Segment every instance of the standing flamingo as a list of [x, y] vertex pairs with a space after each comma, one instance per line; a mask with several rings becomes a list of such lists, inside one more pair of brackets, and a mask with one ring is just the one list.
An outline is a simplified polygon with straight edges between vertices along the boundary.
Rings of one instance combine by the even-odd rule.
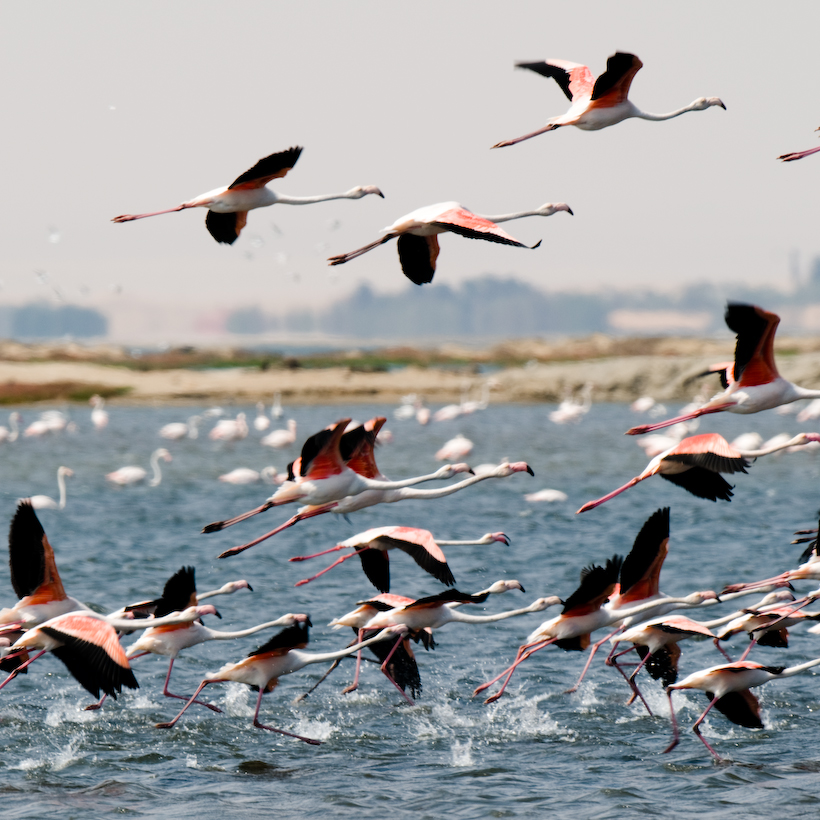
[[0, 425], [0, 442], [15, 442], [19, 436], [19, 423], [21, 420], [21, 414], [14, 410], [9, 416], [9, 426]]
[[627, 431], [627, 435], [638, 435], [699, 417], [703, 415], [725, 411], [742, 414], [751, 414], [803, 399], [820, 398], [820, 390], [805, 389], [782, 378], [776, 368], [773, 347], [775, 333], [780, 320], [779, 316], [753, 305], [729, 301], [724, 318], [729, 328], [737, 334], [735, 358], [732, 370], [732, 378], [724, 392], [715, 396], [698, 409], [662, 422], [634, 427]]
[[324, 662], [352, 654], [365, 646], [392, 637], [398, 632], [405, 631], [401, 627], [383, 631], [370, 639], [335, 652], [323, 653], [309, 653], [302, 651], [308, 645], [308, 629], [310, 621], [305, 615], [303, 620], [279, 633], [240, 662], [225, 665], [212, 676], [204, 679], [190, 699], [171, 722], [156, 724], [157, 728], [172, 728], [206, 686], [210, 683], [236, 681], [253, 687], [259, 691], [252, 726], [271, 731], [315, 745], [321, 745], [320, 741], [293, 734], [261, 723], [258, 718], [262, 697], [265, 692], [271, 692], [278, 684], [278, 677], [298, 671], [308, 664]]
[[599, 130], [633, 117], [652, 121], [667, 120], [688, 112], [704, 110], [713, 106], [726, 107], [718, 97], [701, 97], [684, 107], [665, 114], [653, 114], [642, 111], [627, 99], [631, 83], [643, 64], [636, 55], [618, 52], [608, 58], [606, 71], [595, 80], [587, 66], [563, 60], [551, 59], [535, 62], [518, 62], [515, 67], [528, 69], [556, 81], [571, 103], [570, 109], [563, 115], [551, 118], [547, 125], [521, 137], [496, 143], [493, 148], [509, 146], [563, 126], [572, 125], [586, 131]]
[[352, 548], [354, 552], [345, 555], [317, 574], [296, 584], [300, 586], [313, 580], [349, 558], [358, 555], [361, 559], [363, 572], [381, 593], [389, 593], [390, 577], [388, 550], [399, 549], [409, 554], [420, 567], [448, 587], [456, 582], [440, 546], [482, 545], [498, 542], [509, 545], [510, 541], [504, 533], [487, 533], [478, 540], [456, 541], [436, 540], [429, 531], [417, 528], [389, 526], [370, 529], [349, 538], [330, 549], [313, 555], [292, 557], [290, 561], [303, 561], [339, 550]]
[[717, 434], [704, 434], [688, 437], [651, 460], [643, 472], [624, 485], [596, 500], [584, 504], [576, 513], [582, 513], [595, 508], [651, 476], [657, 475], [685, 489], [697, 497], [715, 501], [719, 499], [731, 501], [733, 488], [721, 477], [720, 473], [746, 472], [751, 460], [794, 446], [800, 446], [820, 440], [820, 433], [802, 433], [790, 439], [762, 449], [742, 451], [728, 444], [724, 438]]
[[60, 466], [57, 471], [57, 479], [59, 495], [59, 502], [46, 495], [37, 495], [31, 496], [28, 500], [34, 509], [64, 509], [66, 505], [66, 488], [65, 479], [74, 476], [74, 471], [65, 466]]
[[267, 430], [270, 425], [270, 418], [265, 413], [265, 405], [261, 402], [257, 402], [256, 407], [257, 413], [253, 423], [255, 430], [261, 432]]
[[105, 399], [96, 394], [89, 399], [89, 403], [92, 407], [91, 416], [92, 424], [96, 430], [102, 430], [108, 425], [109, 417], [108, 412], [104, 409]]
[[[129, 465], [107, 474], [105, 478], [109, 481], [120, 486], [125, 486], [138, 483], [146, 479], [148, 473], [142, 466]], [[153, 478], [148, 482], [151, 487], [157, 487], [161, 482], [162, 476], [159, 464], [160, 458], [166, 462], [172, 461], [172, 456], [165, 448], [159, 448], [152, 453], [149, 463], [153, 471]]]
[[159, 436], [168, 440], [179, 440], [187, 437], [193, 439], [198, 438], [198, 425], [201, 420], [201, 416], [195, 415], [189, 418], [187, 422], [172, 422], [164, 425], [159, 431]]
[[159, 211], [133, 215], [128, 214], [115, 217], [110, 221], [119, 223], [196, 207], [207, 207], [206, 227], [215, 240], [220, 243], [233, 244], [245, 226], [249, 210], [276, 204], [302, 205], [337, 199], [359, 199], [367, 195], [373, 194], [383, 198], [381, 191], [375, 186], [356, 187], [344, 193], [302, 197], [296, 197], [278, 194], [266, 187], [272, 180], [284, 177], [294, 167], [302, 151], [302, 147], [294, 147], [260, 159], [252, 168], [242, 174], [229, 185], [200, 195], [176, 207]]
[[[456, 202], [451, 201], [422, 207], [400, 218], [383, 230], [385, 236], [378, 240], [351, 252], [334, 256], [328, 260], [331, 266], [345, 263], [393, 239], [398, 237], [398, 251], [403, 274], [415, 284], [420, 285], [431, 282], [435, 273], [439, 247], [437, 235], [449, 231], [469, 238], [522, 247], [528, 247], [497, 227], [497, 223], [530, 216], [549, 216], [559, 211], [573, 212], [566, 203], [547, 203], [536, 210], [519, 212], [496, 216], [478, 216]], [[539, 241], [532, 249], [540, 246]]]
[[275, 429], [269, 433], [260, 440], [261, 444], [277, 449], [283, 449], [292, 445], [296, 442], [297, 428], [297, 422], [290, 418], [287, 423], [287, 429]]
[[217, 441], [227, 441], [231, 442], [241, 440], [247, 437], [249, 430], [246, 419], [245, 413], [239, 412], [235, 419], [221, 419], [217, 423], [209, 432], [209, 439]]

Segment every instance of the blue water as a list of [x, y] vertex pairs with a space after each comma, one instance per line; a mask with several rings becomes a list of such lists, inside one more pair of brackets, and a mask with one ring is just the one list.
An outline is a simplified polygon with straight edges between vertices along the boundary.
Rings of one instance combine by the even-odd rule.
[[[250, 727], [256, 695], [240, 684], [208, 687], [225, 715], [193, 707], [172, 731], [152, 728], [176, 714], [180, 704], [160, 695], [168, 661], [150, 656], [133, 663], [141, 688], [96, 712], [81, 711], [91, 699], [50, 655], [0, 693], [0, 814], [5, 818], [97, 818], [119, 814], [139, 818], [298, 817], [370, 818], [541, 817], [577, 818], [763, 816], [786, 810], [813, 815], [818, 805], [820, 680], [812, 673], [759, 688], [766, 730], [735, 728], [718, 714], [706, 720], [705, 735], [730, 762], [719, 766], [686, 728], [707, 703], [700, 693], [679, 694], [683, 741], [671, 755], [661, 754], [671, 735], [665, 698], [657, 681], [643, 684], [656, 717], [626, 703], [629, 690], [615, 672], [597, 661], [578, 694], [566, 695], [586, 656], [549, 647], [522, 665], [505, 697], [491, 707], [469, 697], [474, 687], [501, 671], [528, 633], [557, 610], [480, 626], [450, 624], [438, 633], [435, 652], [417, 652], [425, 691], [416, 706], [407, 707], [372, 665], [365, 666], [359, 692], [341, 695], [353, 672], [349, 661], [298, 707], [290, 702], [320, 677], [324, 663], [285, 677], [263, 701], [262, 722], [325, 741], [318, 748]], [[325, 548], [368, 527], [392, 524], [427, 527], [441, 538], [467, 538], [503, 529], [513, 544], [445, 549], [460, 590], [476, 591], [501, 578], [518, 578], [527, 590], [494, 597], [476, 611], [496, 612], [525, 605], [538, 596], [573, 592], [582, 566], [628, 550], [643, 522], [659, 505], [672, 507], [672, 536], [661, 588], [674, 595], [773, 574], [794, 565], [801, 548], [789, 545], [792, 531], [816, 523], [820, 461], [808, 452], [761, 460], [739, 477], [733, 503], [702, 501], [659, 479], [647, 481], [598, 509], [577, 517], [574, 510], [640, 472], [647, 459], [624, 430], [639, 420], [624, 406], [596, 404], [579, 425], [558, 427], [547, 421], [548, 406], [492, 406], [484, 412], [429, 428], [390, 419], [395, 441], [377, 453], [383, 472], [396, 479], [434, 469], [433, 452], [458, 431], [476, 442], [471, 463], [526, 459], [537, 473], [488, 482], [443, 500], [376, 507], [354, 515], [352, 525], [333, 515], [312, 519], [233, 559], [216, 561], [218, 552], [260, 534], [286, 518], [289, 510], [272, 511], [219, 534], [200, 535], [201, 525], [259, 504], [269, 488], [223, 486], [216, 476], [238, 466], [283, 465], [297, 454], [261, 449], [257, 433], [231, 447], [202, 438], [168, 444], [174, 456], [159, 487], [108, 487], [103, 474], [131, 462], [146, 465], [161, 426], [203, 408], [111, 408], [110, 428], [95, 434], [85, 408], [71, 408], [79, 432], [1, 446], [0, 514], [10, 520], [18, 496], [56, 492], [55, 473], [61, 463], [74, 469], [65, 511], [41, 511], [68, 594], [107, 610], [160, 593], [165, 579], [183, 564], [195, 564], [200, 591], [246, 577], [255, 589], [215, 600], [224, 618], [214, 628], [237, 629], [290, 612], [309, 612], [313, 622], [310, 650], [331, 651], [347, 642], [353, 633], [328, 629], [327, 622], [374, 593], [354, 559], [305, 587], [292, 585], [325, 559], [291, 565], [286, 558]], [[262, 644], [265, 635], [188, 649], [175, 664], [174, 691], [190, 693], [202, 677]], [[794, 417], [768, 413], [750, 417], [713, 417], [701, 428], [733, 437], [743, 431], [799, 433]], [[417, 598], [442, 589], [404, 554], [392, 553], [393, 591]], [[818, 638], [795, 628], [789, 650], [758, 648], [751, 659], [778, 665], [807, 661], [820, 651]], [[306, 435], [341, 416], [339, 408], [288, 407]], [[684, 643], [682, 674], [721, 662], [711, 644]], [[566, 503], [527, 505], [522, 495], [548, 486], [568, 493]], [[359, 420], [392, 411], [384, 405], [347, 408]], [[0, 602], [15, 602], [9, 580], [0, 578]], [[726, 613], [729, 605], [710, 609], [703, 620]], [[730, 647], [739, 656], [744, 641], [736, 637]]]

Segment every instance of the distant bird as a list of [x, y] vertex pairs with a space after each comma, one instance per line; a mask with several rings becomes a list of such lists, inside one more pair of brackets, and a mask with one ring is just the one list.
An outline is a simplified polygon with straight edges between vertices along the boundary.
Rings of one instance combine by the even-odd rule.
[[321, 745], [320, 741], [294, 734], [263, 724], [258, 719], [263, 694], [274, 690], [281, 676], [295, 672], [309, 664], [330, 661], [354, 653], [363, 647], [396, 636], [403, 629], [384, 630], [370, 639], [335, 652], [323, 653], [308, 653], [303, 651], [308, 643], [309, 618], [305, 617], [303, 621], [282, 631], [238, 663], [227, 664], [211, 676], [204, 679], [191, 698], [171, 722], [157, 724], [157, 728], [172, 728], [197, 697], [207, 684], [234, 681], [247, 684], [259, 692], [253, 719], [253, 726], [271, 731], [315, 745]]
[[[134, 465], [128, 465], [105, 475], [107, 480], [120, 486], [125, 486], [141, 482], [147, 478], [147, 471], [142, 467]], [[159, 448], [153, 452], [150, 458], [150, 465], [153, 471], [153, 477], [148, 483], [152, 488], [161, 484], [162, 476], [159, 464], [160, 458], [166, 462], [172, 461], [172, 456], [165, 448]]]
[[670, 449], [652, 459], [643, 472], [621, 487], [596, 500], [585, 504], [576, 512], [583, 513], [598, 506], [655, 474], [682, 487], [695, 496], [714, 501], [718, 499], [730, 501], [733, 495], [731, 486], [721, 477], [720, 473], [746, 472], [751, 460], [794, 446], [801, 446], [820, 439], [820, 433], [802, 433], [797, 436], [760, 450], [736, 450], [719, 434], [702, 434], [686, 438]]
[[292, 445], [296, 442], [297, 428], [297, 422], [290, 418], [287, 423], [287, 429], [276, 429], [272, 431], [260, 440], [260, 444], [277, 449], [283, 449]]
[[370, 529], [349, 538], [332, 548], [313, 555], [292, 557], [289, 561], [293, 562], [306, 560], [343, 549], [353, 549], [353, 552], [345, 555], [317, 574], [295, 584], [299, 586], [313, 580], [349, 558], [359, 555], [363, 571], [373, 585], [383, 594], [390, 591], [389, 550], [398, 549], [410, 555], [421, 568], [445, 585], [450, 586], [456, 582], [440, 546], [484, 545], [497, 542], [509, 546], [510, 540], [503, 532], [487, 533], [479, 539], [458, 541], [436, 540], [428, 530], [410, 527], [389, 526]]
[[[378, 240], [354, 251], [334, 256], [328, 260], [331, 266], [345, 263], [393, 239], [398, 237], [398, 250], [401, 266], [405, 276], [415, 284], [420, 285], [431, 282], [435, 273], [439, 247], [437, 235], [449, 231], [469, 238], [522, 247], [526, 246], [497, 227], [497, 223], [530, 216], [549, 216], [558, 211], [573, 213], [566, 203], [548, 203], [535, 210], [488, 217], [476, 215], [456, 202], [451, 201], [422, 207], [400, 218], [383, 230], [385, 236]], [[540, 246], [539, 241], [533, 248]]]
[[303, 149], [298, 146], [261, 158], [252, 168], [242, 174], [228, 186], [207, 192], [170, 209], [134, 215], [127, 214], [113, 218], [112, 222], [119, 223], [196, 207], [207, 207], [206, 227], [215, 240], [220, 243], [233, 244], [246, 224], [248, 210], [276, 204], [302, 205], [336, 199], [359, 199], [371, 193], [383, 198], [381, 191], [374, 186], [356, 187], [344, 193], [304, 197], [294, 197], [276, 193], [266, 187], [272, 180], [286, 176], [296, 163]]
[[60, 466], [57, 471], [57, 479], [59, 495], [59, 502], [46, 495], [37, 495], [31, 496], [28, 500], [34, 509], [64, 509], [66, 505], [66, 489], [65, 478], [74, 476], [73, 470], [65, 466]]
[[105, 399], [96, 394], [89, 399], [89, 403], [92, 407], [91, 416], [91, 420], [93, 425], [96, 430], [103, 430], [108, 424], [109, 420], [109, 416], [107, 412], [104, 408], [105, 404]]
[[274, 398], [270, 413], [271, 418], [278, 419], [282, 417], [284, 413], [281, 402], [281, 393], [277, 391], [274, 395]]
[[19, 423], [21, 420], [21, 414], [17, 411], [13, 411], [9, 416], [9, 426], [0, 425], [0, 442], [8, 442], [10, 443], [16, 441], [19, 436]]
[[209, 432], [209, 439], [216, 441], [227, 441], [229, 442], [241, 440], [247, 437], [249, 431], [245, 413], [239, 412], [235, 419], [221, 419], [217, 423]]
[[435, 457], [437, 460], [454, 461], [462, 459], [469, 455], [472, 451], [474, 446], [473, 442], [466, 438], [463, 434], [459, 433], [458, 435], [448, 441], [436, 452]]
[[255, 483], [261, 480], [268, 480], [273, 481], [278, 473], [277, 469], [272, 466], [268, 466], [259, 471], [248, 468], [237, 468], [229, 472], [218, 477], [221, 482], [237, 485], [243, 485]]
[[257, 414], [253, 422], [254, 430], [261, 432], [267, 430], [270, 425], [270, 418], [265, 413], [265, 405], [261, 402], [257, 402], [256, 408]]
[[737, 334], [736, 348], [732, 377], [723, 393], [718, 394], [698, 409], [661, 422], [634, 427], [627, 431], [627, 435], [639, 435], [705, 415], [725, 411], [741, 414], [751, 414], [803, 399], [820, 398], [820, 390], [811, 390], [800, 387], [782, 378], [776, 368], [773, 347], [775, 333], [780, 320], [779, 316], [754, 305], [729, 302], [725, 314], [726, 325]]
[[562, 502], [568, 500], [568, 495], [562, 491], [555, 489], [551, 489], [547, 488], [533, 493], [525, 494], [524, 500], [530, 503], [549, 503]]
[[580, 401], [576, 401], [570, 394], [563, 400], [556, 410], [549, 413], [548, 417], [550, 421], [557, 424], [576, 423], [580, 421], [582, 417], [588, 413], [591, 408], [591, 403], [592, 384], [585, 384], [581, 392]]
[[[778, 156], [778, 159], [787, 162], [798, 160], [818, 152], [820, 151], [820, 146], [815, 148], [797, 152], [793, 152]], [[820, 130], [819, 128], [814, 130]]]
[[653, 114], [642, 111], [627, 99], [632, 81], [643, 64], [636, 55], [618, 52], [608, 58], [606, 71], [595, 79], [587, 66], [563, 60], [551, 59], [535, 62], [518, 62], [515, 67], [528, 69], [549, 78], [554, 78], [571, 103], [570, 109], [563, 115], [551, 118], [546, 126], [521, 137], [496, 143], [493, 148], [509, 146], [563, 126], [572, 125], [583, 130], [594, 131], [616, 124], [631, 117], [654, 121], [667, 120], [690, 111], [700, 111], [713, 106], [726, 107], [718, 97], [701, 97], [684, 107], [665, 114]]
[[187, 437], [195, 440], [198, 436], [198, 425], [201, 420], [201, 416], [195, 415], [188, 418], [187, 423], [181, 422], [172, 422], [165, 425], [159, 430], [159, 436], [168, 440], [178, 440]]

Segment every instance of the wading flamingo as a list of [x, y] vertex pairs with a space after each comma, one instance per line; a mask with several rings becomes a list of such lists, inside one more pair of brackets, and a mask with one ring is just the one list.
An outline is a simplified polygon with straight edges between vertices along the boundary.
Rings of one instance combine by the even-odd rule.
[[31, 496], [28, 500], [34, 509], [64, 509], [66, 505], [66, 488], [65, 479], [74, 476], [74, 471], [65, 466], [59, 466], [57, 473], [57, 479], [59, 495], [59, 502], [46, 495], [37, 495]]
[[632, 81], [643, 64], [636, 55], [618, 52], [608, 58], [606, 71], [595, 80], [587, 66], [563, 60], [551, 59], [535, 62], [518, 62], [515, 67], [528, 69], [556, 81], [571, 103], [570, 109], [563, 115], [551, 118], [547, 125], [521, 137], [496, 143], [493, 148], [509, 146], [563, 126], [572, 125], [586, 131], [599, 130], [631, 118], [637, 118], [653, 121], [667, 120], [688, 112], [704, 110], [713, 106], [726, 107], [718, 97], [700, 97], [685, 107], [665, 114], [653, 114], [642, 111], [627, 99]]
[[261, 444], [267, 446], [277, 449], [283, 449], [293, 445], [296, 441], [297, 429], [297, 422], [291, 418], [287, 422], [287, 429], [275, 429], [259, 440]]
[[[107, 474], [105, 478], [109, 481], [120, 486], [125, 486], [138, 483], [146, 479], [147, 471], [142, 467], [134, 465], [129, 465]], [[159, 448], [152, 453], [149, 463], [153, 471], [153, 477], [148, 483], [152, 488], [161, 484], [162, 476], [159, 464], [160, 458], [166, 462], [172, 462], [172, 456], [165, 448]]]
[[89, 399], [89, 403], [92, 407], [91, 416], [91, 420], [93, 425], [96, 430], [102, 430], [108, 425], [109, 419], [109, 413], [104, 409], [105, 403], [105, 399], [96, 394]]
[[159, 436], [168, 440], [179, 440], [187, 437], [193, 439], [198, 438], [198, 425], [201, 420], [201, 416], [195, 415], [189, 418], [187, 422], [172, 422], [165, 425], [159, 430]]
[[237, 468], [225, 474], [219, 475], [218, 480], [224, 483], [239, 485], [245, 485], [257, 482], [261, 480], [273, 482], [278, 474], [277, 469], [272, 466], [268, 466], [259, 471], [248, 468]]
[[220, 243], [233, 244], [246, 224], [248, 210], [276, 204], [301, 205], [337, 199], [359, 199], [371, 193], [383, 198], [381, 191], [374, 186], [356, 187], [344, 193], [302, 197], [294, 197], [276, 193], [265, 186], [273, 180], [284, 177], [293, 168], [302, 151], [302, 147], [293, 147], [264, 157], [227, 187], [219, 188], [200, 195], [176, 207], [159, 211], [133, 215], [128, 214], [115, 217], [110, 221], [119, 223], [196, 207], [207, 207], [206, 227], [215, 240]]
[[[351, 252], [330, 257], [328, 261], [331, 266], [345, 263], [397, 237], [400, 262], [404, 275], [416, 285], [420, 285], [431, 282], [435, 273], [439, 247], [437, 235], [448, 231], [469, 238], [522, 247], [528, 247], [497, 227], [497, 223], [530, 216], [549, 216], [559, 211], [573, 212], [566, 203], [548, 203], [535, 210], [495, 216], [480, 216], [471, 212], [458, 203], [452, 201], [422, 207], [400, 218], [382, 231], [386, 234], [382, 238]], [[541, 245], [540, 240], [531, 250]]]
[[802, 388], [782, 378], [776, 368], [773, 347], [775, 333], [780, 320], [779, 316], [754, 305], [734, 302], [729, 302], [724, 317], [729, 328], [737, 334], [735, 358], [728, 387], [696, 410], [662, 422], [634, 427], [627, 431], [627, 435], [639, 435], [705, 415], [725, 411], [742, 414], [751, 414], [803, 399], [820, 398], [820, 391]]

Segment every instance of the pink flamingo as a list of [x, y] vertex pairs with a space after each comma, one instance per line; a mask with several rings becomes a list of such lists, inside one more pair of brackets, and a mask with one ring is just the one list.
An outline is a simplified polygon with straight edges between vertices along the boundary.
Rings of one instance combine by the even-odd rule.
[[[559, 211], [573, 212], [566, 203], [547, 203], [536, 210], [519, 212], [496, 216], [478, 216], [456, 202], [450, 201], [422, 207], [400, 218], [383, 230], [385, 234], [382, 238], [351, 252], [334, 256], [328, 260], [331, 266], [345, 263], [397, 237], [398, 251], [403, 274], [415, 284], [420, 285], [431, 282], [435, 273], [439, 247], [437, 235], [448, 231], [465, 237], [520, 247], [528, 247], [499, 228], [496, 223], [531, 216], [549, 216]], [[539, 247], [539, 241], [532, 249]]]
[[367, 195], [373, 194], [383, 198], [381, 191], [374, 186], [356, 187], [344, 193], [304, 197], [294, 197], [276, 193], [265, 186], [272, 180], [286, 176], [296, 163], [302, 151], [302, 147], [293, 147], [260, 159], [252, 168], [242, 174], [228, 186], [209, 191], [170, 209], [134, 215], [127, 214], [115, 217], [110, 221], [120, 223], [196, 207], [207, 207], [206, 227], [215, 240], [220, 243], [233, 244], [245, 226], [249, 210], [276, 204], [302, 205], [336, 199], [359, 199]]
[[737, 334], [735, 358], [731, 374], [726, 370], [727, 381], [730, 375], [731, 380], [724, 392], [715, 396], [698, 409], [675, 418], [656, 423], [634, 427], [627, 431], [627, 435], [638, 435], [699, 417], [703, 415], [725, 411], [742, 414], [751, 414], [803, 399], [820, 397], [820, 390], [805, 389], [782, 378], [776, 368], [773, 347], [775, 333], [780, 320], [779, 316], [754, 305], [733, 302], [729, 302], [725, 314], [725, 321], [729, 328]]
[[509, 545], [509, 538], [503, 533], [488, 533], [476, 540], [457, 541], [435, 540], [431, 532], [419, 528], [390, 526], [370, 529], [349, 538], [330, 549], [312, 555], [292, 557], [291, 562], [307, 560], [339, 550], [353, 548], [353, 552], [343, 556], [315, 575], [298, 582], [295, 586], [301, 586], [319, 577], [344, 561], [357, 555], [361, 558], [363, 572], [381, 593], [389, 593], [390, 579], [388, 551], [398, 549], [410, 555], [420, 567], [448, 587], [456, 582], [440, 546], [483, 545], [498, 542]]
[[563, 115], [551, 118], [546, 126], [518, 138], [499, 142], [493, 148], [509, 146], [563, 126], [572, 125], [586, 131], [599, 130], [633, 117], [652, 121], [667, 120], [688, 112], [704, 110], [713, 106], [726, 107], [718, 97], [700, 97], [685, 107], [665, 114], [653, 114], [642, 111], [627, 99], [632, 81], [643, 64], [636, 55], [618, 52], [608, 58], [606, 71], [595, 80], [587, 66], [563, 60], [551, 59], [545, 61], [516, 63], [516, 67], [528, 69], [556, 81], [571, 103], [570, 109]]

